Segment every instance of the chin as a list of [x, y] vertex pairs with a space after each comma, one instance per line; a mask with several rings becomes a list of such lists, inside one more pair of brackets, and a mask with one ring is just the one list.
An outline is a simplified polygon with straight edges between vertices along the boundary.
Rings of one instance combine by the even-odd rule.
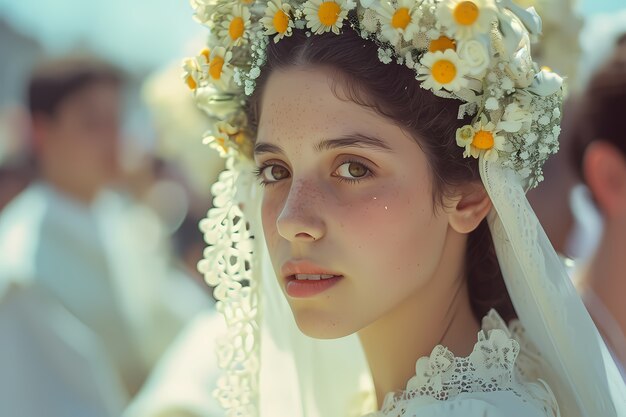
[[357, 332], [359, 329], [354, 326], [350, 326], [351, 323], [347, 322], [345, 316], [338, 320], [338, 315], [331, 314], [327, 312], [321, 312], [317, 309], [307, 308], [299, 308], [297, 309], [292, 306], [292, 310], [297, 326], [302, 333], [310, 337], [318, 339], [335, 339], [344, 337]]

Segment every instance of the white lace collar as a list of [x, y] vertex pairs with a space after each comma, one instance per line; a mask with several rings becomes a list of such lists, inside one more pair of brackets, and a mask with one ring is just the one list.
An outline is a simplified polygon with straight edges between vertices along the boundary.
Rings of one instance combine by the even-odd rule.
[[483, 319], [481, 329], [471, 354], [466, 357], [458, 357], [442, 345], [435, 346], [430, 356], [421, 357], [416, 363], [416, 374], [408, 382], [405, 391], [398, 393], [389, 393], [386, 397], [381, 411], [368, 416], [373, 417], [403, 417], [406, 402], [425, 399], [436, 401], [444, 401], [452, 399], [462, 393], [505, 391], [511, 391], [523, 401], [532, 403], [545, 410], [547, 416], [559, 416], [558, 406], [551, 390], [540, 378], [542, 367], [547, 365], [533, 346], [525, 337], [523, 328], [516, 319], [508, 326], [495, 310], [491, 310]]

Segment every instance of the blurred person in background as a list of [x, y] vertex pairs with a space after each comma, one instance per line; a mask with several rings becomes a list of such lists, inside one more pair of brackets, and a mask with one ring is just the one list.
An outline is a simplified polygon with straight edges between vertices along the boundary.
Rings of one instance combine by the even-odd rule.
[[119, 157], [121, 150], [120, 133], [123, 85], [122, 75], [108, 65], [85, 58], [68, 58], [45, 62], [36, 69], [28, 86], [28, 104], [31, 118], [34, 154], [39, 178], [13, 200], [0, 214], [0, 374], [0, 401], [2, 413], [13, 417], [40, 416], [117, 416], [141, 387], [149, 371], [187, 320], [207, 305], [207, 300], [196, 285], [171, 269], [169, 255], [164, 245], [164, 234], [155, 214], [111, 190], [120, 175]]
[[624, 300], [626, 293], [626, 198], [626, 132], [622, 125], [626, 109], [626, 34], [619, 39], [614, 53], [609, 59], [592, 77], [571, 116], [574, 121], [577, 134], [573, 137], [571, 152], [576, 170], [587, 188], [586, 198], [579, 198], [574, 210], [583, 224], [587, 217], [599, 217], [601, 225], [599, 243], [592, 256], [578, 267], [575, 276], [576, 283], [595, 322], [611, 348], [613, 354], [622, 365], [622, 374], [626, 376], [623, 370], [626, 365], [626, 304]]
[[26, 110], [21, 106], [14, 105], [0, 108], [0, 211], [16, 196], [27, 187], [33, 178], [34, 170], [32, 158], [29, 154], [28, 149], [28, 141], [26, 140], [28, 128], [28, 118]]
[[[177, 224], [172, 236], [178, 257], [189, 274], [197, 274], [196, 279], [201, 282], [207, 293], [212, 293], [212, 288], [204, 283], [204, 278], [197, 270], [197, 264], [202, 258], [206, 244], [199, 229], [199, 222], [206, 214], [211, 199], [210, 184], [214, 183], [224, 166], [223, 161], [215, 151], [202, 143], [201, 137], [210, 125], [205, 114], [198, 109], [187, 87], [180, 79], [180, 65], [176, 63], [148, 77], [142, 87], [142, 98], [150, 112], [157, 138], [155, 152], [160, 161], [154, 164], [152, 187], [142, 187], [148, 191], [140, 193], [146, 203], [156, 208], [171, 208], [172, 204], [163, 204], [164, 189], [172, 188], [168, 195], [173, 195], [173, 184], [184, 187], [187, 204], [186, 215]], [[215, 348], [217, 339], [224, 336], [226, 329], [223, 319], [214, 308], [207, 308], [194, 317], [171, 345], [155, 367], [139, 393], [124, 412], [122, 417], [220, 417], [226, 414], [212, 394], [220, 374]], [[162, 213], [162, 217], [175, 217], [166, 213]]]

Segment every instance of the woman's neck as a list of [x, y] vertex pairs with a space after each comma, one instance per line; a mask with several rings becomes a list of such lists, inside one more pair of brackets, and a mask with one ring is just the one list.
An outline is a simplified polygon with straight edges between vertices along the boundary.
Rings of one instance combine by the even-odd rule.
[[359, 335], [373, 377], [379, 408], [386, 394], [403, 390], [407, 382], [415, 374], [415, 362], [421, 357], [430, 355], [433, 348], [439, 344], [444, 345], [457, 355], [465, 356], [470, 353], [476, 341], [476, 336], [480, 326], [472, 312], [465, 278], [464, 267], [466, 237], [450, 231], [440, 266], [426, 285], [407, 297], [405, 301], [376, 321], [360, 331]]

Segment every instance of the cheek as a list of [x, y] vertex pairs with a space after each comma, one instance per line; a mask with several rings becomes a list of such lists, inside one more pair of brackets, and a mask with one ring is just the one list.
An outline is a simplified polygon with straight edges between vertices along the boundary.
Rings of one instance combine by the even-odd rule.
[[343, 235], [353, 243], [356, 255], [354, 264], [359, 268], [358, 274], [367, 276], [373, 286], [395, 283], [399, 288], [405, 287], [404, 283], [410, 282], [414, 285], [418, 284], [434, 273], [440, 258], [447, 228], [445, 218], [437, 217], [433, 211], [431, 196], [427, 190], [405, 189], [401, 187], [389, 192], [369, 196], [359, 203], [360, 209], [349, 210], [343, 217], [346, 221], [341, 227]]

